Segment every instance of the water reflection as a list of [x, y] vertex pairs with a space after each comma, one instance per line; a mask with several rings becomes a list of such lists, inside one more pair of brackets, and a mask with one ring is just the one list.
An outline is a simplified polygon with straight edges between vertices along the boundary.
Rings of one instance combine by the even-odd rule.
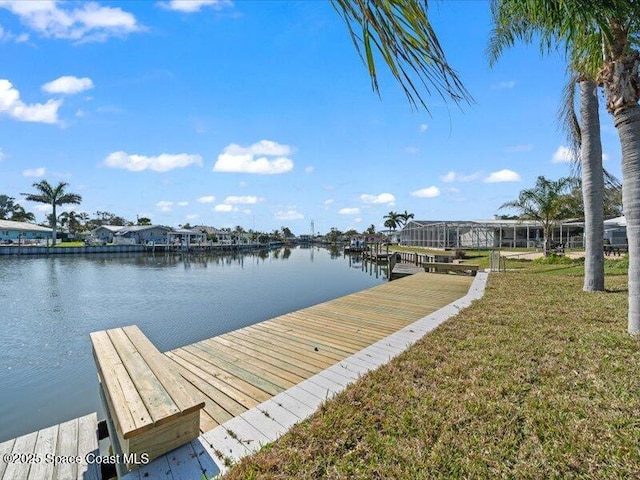
[[162, 352], [376, 285], [385, 280], [380, 270], [361, 264], [359, 269], [349, 267], [349, 259], [334, 249], [312, 248], [281, 248], [277, 250], [215, 254], [174, 253], [58, 256], [0, 258], [2, 333], [0, 337], [0, 442], [99, 409], [95, 368], [88, 334], [93, 331], [133, 324], [137, 325]]

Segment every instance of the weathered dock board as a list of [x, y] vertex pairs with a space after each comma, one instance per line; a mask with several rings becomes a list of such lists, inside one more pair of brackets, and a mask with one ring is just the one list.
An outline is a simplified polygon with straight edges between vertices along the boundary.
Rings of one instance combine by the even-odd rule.
[[242, 329], [166, 352], [166, 356], [173, 361], [175, 369], [196, 389], [205, 397], [205, 408], [201, 412], [201, 431], [206, 432], [305, 380], [404, 327], [465, 295], [473, 279], [462, 276], [437, 276], [421, 273], [274, 318]]
[[[91, 455], [98, 456], [97, 416], [95, 412], [88, 415], [7, 441], [0, 444], [0, 480], [59, 480], [66, 479], [99, 480], [99, 465], [93, 463]], [[5, 459], [5, 453], [10, 456]]]

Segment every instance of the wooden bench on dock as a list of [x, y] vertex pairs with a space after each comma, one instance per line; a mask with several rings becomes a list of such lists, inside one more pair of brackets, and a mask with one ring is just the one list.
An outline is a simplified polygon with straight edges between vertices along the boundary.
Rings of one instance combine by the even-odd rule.
[[[201, 399], [194, 398], [183, 378], [176, 372], [171, 370], [169, 361], [146, 337], [136, 325], [96, 332], [90, 334], [104, 400], [111, 440], [117, 453], [133, 458], [132, 454], [137, 454], [137, 461], [141, 460], [140, 454], [147, 454], [150, 461], [198, 437], [200, 429], [200, 411], [205, 405]], [[128, 469], [136, 467], [136, 462], [125, 462]]]
[[452, 272], [459, 273], [468, 273], [475, 276], [479, 268], [479, 265], [474, 265], [455, 263], [429, 262], [424, 262], [422, 265], [427, 272], [442, 273], [448, 273]]

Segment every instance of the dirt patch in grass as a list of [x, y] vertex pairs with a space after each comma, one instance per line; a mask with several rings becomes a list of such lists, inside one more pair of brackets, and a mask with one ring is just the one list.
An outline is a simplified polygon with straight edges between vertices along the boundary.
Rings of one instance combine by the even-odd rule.
[[236, 465], [225, 478], [543, 478], [566, 477], [591, 478], [636, 478], [640, 469], [640, 374], [640, 345], [626, 334], [626, 285], [624, 276], [607, 278], [608, 292], [586, 294], [581, 291], [582, 280], [579, 276], [541, 275], [513, 272], [491, 275], [485, 297], [443, 325], [393, 361], [366, 376], [320, 408], [312, 417], [291, 429], [284, 437]]

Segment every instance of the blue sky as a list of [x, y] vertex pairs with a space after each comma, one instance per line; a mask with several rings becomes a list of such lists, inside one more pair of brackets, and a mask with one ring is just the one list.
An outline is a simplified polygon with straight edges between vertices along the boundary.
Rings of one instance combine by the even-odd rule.
[[[21, 201], [21, 192], [32, 192], [31, 184], [43, 178], [51, 182], [67, 181], [71, 192], [82, 194], [83, 203], [73, 209], [91, 214], [105, 210], [135, 221], [136, 215], [149, 217], [156, 223], [175, 226], [186, 223], [271, 230], [287, 225], [295, 234], [308, 233], [313, 219], [316, 232], [326, 233], [330, 228], [365, 230], [371, 223], [381, 229], [385, 212], [409, 210], [418, 219], [484, 219], [499, 213], [498, 207], [535, 183], [538, 174], [554, 179], [571, 173], [563, 147], [567, 144], [555, 118], [566, 73], [561, 57], [541, 58], [536, 47], [519, 46], [507, 52], [492, 70], [484, 53], [490, 30], [488, 1], [445, 1], [433, 3], [429, 15], [449, 59], [476, 102], [460, 108], [435, 96], [429, 99], [430, 114], [412, 110], [400, 88], [379, 63], [381, 98], [372, 91], [368, 74], [354, 49], [345, 26], [328, 1], [128, 1], [124, 2], [0, 1], [0, 192], [15, 197], [42, 222], [46, 213], [38, 204]], [[610, 117], [602, 110], [604, 166], [620, 178], [620, 148]]]

